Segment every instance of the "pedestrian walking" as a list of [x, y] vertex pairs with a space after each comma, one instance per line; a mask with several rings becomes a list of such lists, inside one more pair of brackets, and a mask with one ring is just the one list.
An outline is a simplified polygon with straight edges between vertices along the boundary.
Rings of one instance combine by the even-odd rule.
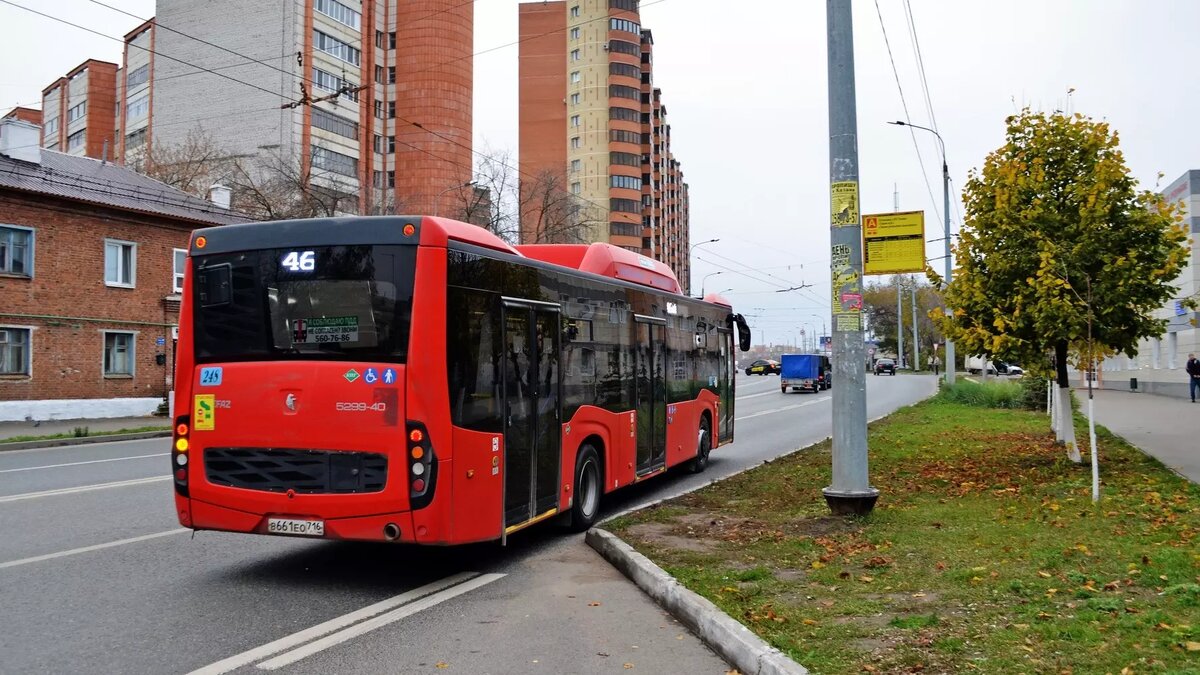
[[1200, 362], [1193, 353], [1189, 353], [1186, 365], [1186, 372], [1189, 377], [1189, 390], [1191, 401], [1196, 403], [1197, 392], [1200, 388]]
[[935, 376], [939, 376], [939, 369], [941, 362], [940, 358], [936, 356], [930, 356], [928, 360], [928, 364], [930, 368], [934, 371]]

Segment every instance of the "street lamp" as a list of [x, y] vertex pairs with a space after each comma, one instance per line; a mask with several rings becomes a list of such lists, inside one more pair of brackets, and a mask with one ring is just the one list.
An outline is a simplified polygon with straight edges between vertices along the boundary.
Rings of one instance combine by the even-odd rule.
[[[937, 131], [930, 128], [901, 121], [895, 121], [890, 124], [924, 130], [934, 134], [939, 141], [943, 162], [943, 199], [945, 268], [944, 278], [947, 286], [951, 280], [952, 276], [951, 241], [949, 206], [949, 180], [948, 165], [946, 159], [944, 141]], [[946, 364], [945, 375], [947, 384], [952, 385], [955, 381], [955, 360], [954, 346], [952, 340], [946, 339]], [[947, 315], [951, 315], [951, 309], [947, 306], [945, 310]]]
[[704, 290], [705, 285], [707, 278], [724, 273], [724, 271], [717, 271], [705, 275], [702, 279], [701, 298], [705, 297]]
[[463, 184], [450, 187], [438, 193], [435, 202], [434, 216], [438, 216], [440, 209], [440, 201], [443, 195], [448, 192], [477, 185], [475, 181], [470, 181]]
[[825, 321], [827, 317], [822, 316], [814, 313], [810, 313], [810, 317], [811, 316], [820, 320], [821, 321], [822, 331], [819, 337], [826, 337], [826, 325]]
[[731, 287], [732, 288], [723, 289], [715, 294], [720, 295], [733, 290], [735, 289]]
[[[692, 244], [689, 248], [687, 263], [687, 277], [690, 283], [691, 277], [692, 263], [691, 255], [695, 248], [706, 244], [719, 242], [720, 238], [712, 238], [712, 239]], [[689, 292], [690, 290], [690, 284], [689, 285]]]

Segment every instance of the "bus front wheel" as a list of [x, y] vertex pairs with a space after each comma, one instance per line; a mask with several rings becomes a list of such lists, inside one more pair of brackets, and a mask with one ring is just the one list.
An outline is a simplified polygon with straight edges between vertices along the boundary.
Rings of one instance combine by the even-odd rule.
[[572, 503], [570, 530], [580, 533], [590, 528], [597, 519], [602, 491], [601, 474], [598, 453], [592, 445], [586, 443], [580, 447], [577, 457], [575, 473], [575, 498]]

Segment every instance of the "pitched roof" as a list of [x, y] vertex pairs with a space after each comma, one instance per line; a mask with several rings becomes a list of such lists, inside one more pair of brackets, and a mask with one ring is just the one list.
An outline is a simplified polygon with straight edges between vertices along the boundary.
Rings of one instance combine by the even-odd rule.
[[211, 225], [222, 225], [249, 221], [247, 216], [219, 207], [209, 201], [196, 197], [119, 165], [108, 162], [41, 149], [41, 164], [19, 160], [0, 154], [0, 187], [100, 205], [123, 210], [167, 217]]

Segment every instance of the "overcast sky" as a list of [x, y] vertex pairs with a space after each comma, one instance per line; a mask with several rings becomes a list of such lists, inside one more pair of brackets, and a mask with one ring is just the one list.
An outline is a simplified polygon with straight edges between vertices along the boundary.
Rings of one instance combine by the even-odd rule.
[[[674, 149], [690, 185], [692, 242], [719, 237], [722, 241], [695, 249], [694, 284], [723, 265], [751, 276], [726, 271], [707, 278], [705, 290], [725, 291], [742, 313], [751, 314], [770, 342], [791, 341], [799, 326], [815, 331], [828, 312], [828, 119], [826, 85], [825, 3], [818, 0], [643, 0], [642, 23], [655, 34], [655, 84], [664, 90]], [[954, 202], [969, 170], [1003, 142], [1003, 118], [1023, 106], [1049, 111], [1066, 108], [1110, 122], [1120, 132], [1127, 163], [1144, 186], [1152, 189], [1161, 170], [1163, 187], [1189, 168], [1200, 168], [1200, 136], [1195, 127], [1200, 104], [1197, 67], [1200, 62], [1200, 2], [1181, 0], [910, 0], [936, 124], [946, 141]], [[940, 239], [942, 205], [939, 149], [933, 135], [917, 131], [928, 188], [909, 131], [884, 123], [905, 117], [874, 1], [854, 0], [861, 194], [865, 213], [893, 210], [893, 189], [898, 189], [900, 210], [925, 210], [928, 239]], [[0, 51], [0, 107], [40, 103], [40, 89], [88, 57], [120, 60], [121, 44], [0, 4], [0, 25], [6, 36]], [[475, 66], [475, 147], [517, 150], [517, 46], [509, 46], [477, 56]], [[912, 123], [931, 126], [902, 0], [878, 0]], [[84, 0], [13, 0], [119, 38], [138, 22]], [[516, 0], [476, 0], [476, 52], [517, 40]], [[153, 15], [154, 0], [104, 0], [143, 18]], [[777, 287], [812, 284], [803, 291], [776, 293]], [[931, 259], [942, 255], [940, 241], [926, 248]], [[955, 229], [962, 209], [951, 207]]]

